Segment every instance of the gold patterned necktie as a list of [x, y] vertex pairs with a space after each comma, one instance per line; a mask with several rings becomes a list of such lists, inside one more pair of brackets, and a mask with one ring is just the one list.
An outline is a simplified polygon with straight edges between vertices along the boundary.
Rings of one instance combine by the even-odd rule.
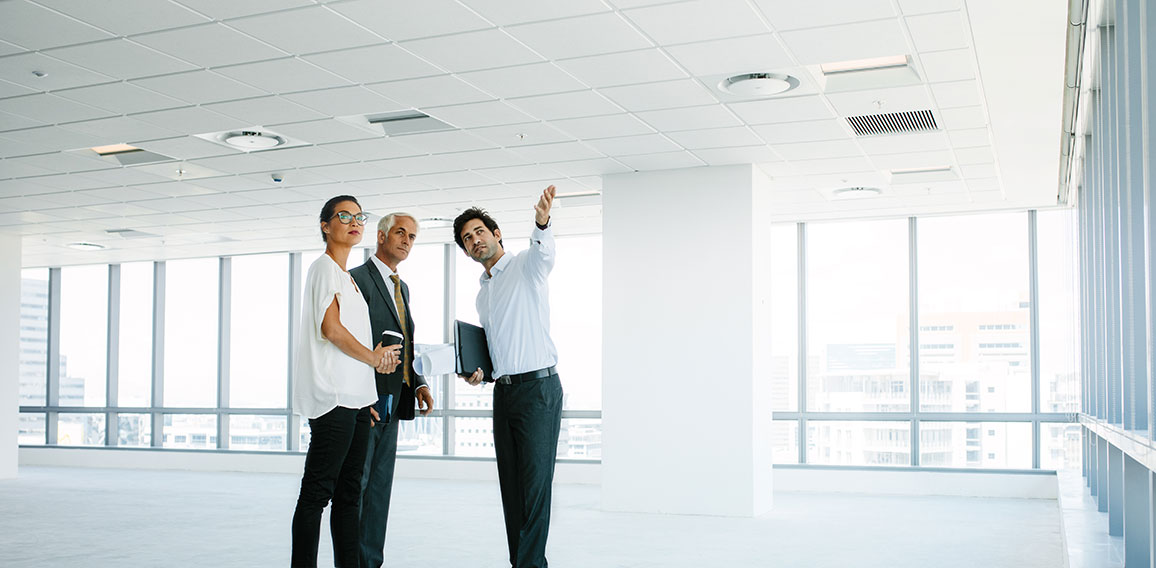
[[393, 283], [394, 293], [394, 299], [403, 335], [403, 356], [402, 360], [403, 370], [403, 382], [408, 386], [412, 385], [409, 372], [410, 366], [410, 343], [407, 336], [407, 317], [400, 279], [397, 274], [393, 274], [389, 276]]

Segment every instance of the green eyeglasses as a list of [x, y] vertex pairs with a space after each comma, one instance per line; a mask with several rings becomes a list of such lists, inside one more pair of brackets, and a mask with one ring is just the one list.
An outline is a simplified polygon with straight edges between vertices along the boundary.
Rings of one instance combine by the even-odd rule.
[[368, 220], [368, 216], [364, 213], [353, 214], [343, 211], [333, 215], [337, 217], [342, 224], [349, 224], [356, 219], [357, 224], [364, 226]]

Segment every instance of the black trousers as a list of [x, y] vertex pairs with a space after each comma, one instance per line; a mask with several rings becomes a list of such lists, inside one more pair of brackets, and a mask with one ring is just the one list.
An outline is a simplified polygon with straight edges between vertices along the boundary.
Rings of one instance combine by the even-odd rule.
[[380, 568], [383, 564], [387, 524], [396, 459], [399, 422], [396, 414], [389, 417], [389, 422], [375, 425], [370, 431], [368, 447], [362, 482], [363, 490], [361, 506], [361, 536], [360, 541], [362, 568]]
[[548, 564], [545, 555], [549, 526], [553, 478], [560, 430], [563, 394], [558, 374], [546, 378], [513, 385], [497, 384], [494, 391], [493, 418], [494, 443], [511, 566], [515, 568], [546, 568]]
[[311, 432], [310, 444], [306, 457], [300, 491], [292, 522], [292, 567], [317, 567], [317, 555], [320, 527], [323, 509], [332, 501], [331, 524], [335, 566], [342, 568], [359, 568], [359, 504], [370, 422], [369, 408], [355, 409], [337, 407], [327, 413], [309, 421]]

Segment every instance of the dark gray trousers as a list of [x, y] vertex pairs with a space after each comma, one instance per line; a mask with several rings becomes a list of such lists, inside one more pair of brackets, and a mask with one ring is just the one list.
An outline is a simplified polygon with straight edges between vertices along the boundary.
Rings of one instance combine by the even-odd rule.
[[494, 391], [493, 418], [494, 443], [511, 566], [515, 568], [547, 568], [545, 550], [549, 528], [553, 476], [561, 423], [563, 393], [558, 374], [546, 378], [513, 385], [497, 384]]
[[396, 459], [399, 421], [395, 416], [390, 416], [388, 423], [375, 425], [370, 431], [362, 481], [360, 531], [361, 568], [380, 568], [383, 564], [387, 524]]

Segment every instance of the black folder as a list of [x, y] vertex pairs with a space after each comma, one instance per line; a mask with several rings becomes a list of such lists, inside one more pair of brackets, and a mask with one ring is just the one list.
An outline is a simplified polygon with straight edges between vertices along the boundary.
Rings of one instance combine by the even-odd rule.
[[471, 375], [479, 368], [483, 369], [485, 382], [494, 382], [493, 365], [489, 355], [488, 346], [484, 329], [478, 326], [455, 319], [454, 333], [455, 353], [455, 371], [460, 374]]

